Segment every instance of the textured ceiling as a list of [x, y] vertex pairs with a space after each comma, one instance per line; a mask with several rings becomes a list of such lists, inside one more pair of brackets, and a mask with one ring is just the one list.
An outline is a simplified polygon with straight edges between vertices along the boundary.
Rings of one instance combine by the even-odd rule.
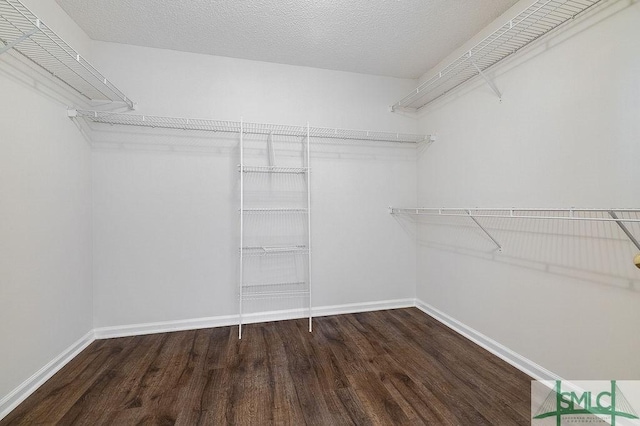
[[192, 0], [56, 0], [92, 39], [152, 47], [287, 64], [416, 79], [518, 1], [515, 0]]

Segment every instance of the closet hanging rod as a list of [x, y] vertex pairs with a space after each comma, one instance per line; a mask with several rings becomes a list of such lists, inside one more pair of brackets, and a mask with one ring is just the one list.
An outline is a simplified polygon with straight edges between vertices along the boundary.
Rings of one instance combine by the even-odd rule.
[[129, 109], [134, 109], [134, 103], [66, 42], [47, 26], [19, 0], [0, 0], [0, 54], [10, 50], [14, 50], [34, 63], [87, 99], [93, 101], [123, 102]]
[[455, 88], [462, 85], [476, 76], [481, 76], [485, 78], [493, 90], [501, 98], [500, 92], [488, 76], [482, 74], [489, 68], [543, 36], [604, 0], [536, 0], [516, 16], [505, 23], [499, 28], [456, 59], [449, 63], [407, 95], [390, 107], [392, 112], [398, 109], [418, 110], [439, 98]]
[[[241, 133], [240, 121], [226, 121], [206, 119], [153, 116], [134, 114], [72, 109], [68, 111], [69, 117], [81, 117], [91, 122], [103, 124], [121, 125], [182, 130], [204, 131], [226, 133]], [[308, 131], [310, 137], [315, 138], [380, 142], [387, 142], [415, 144], [432, 140], [429, 135], [345, 129], [301, 126], [259, 123], [243, 122], [242, 129], [243, 134], [251, 134], [306, 137]]]

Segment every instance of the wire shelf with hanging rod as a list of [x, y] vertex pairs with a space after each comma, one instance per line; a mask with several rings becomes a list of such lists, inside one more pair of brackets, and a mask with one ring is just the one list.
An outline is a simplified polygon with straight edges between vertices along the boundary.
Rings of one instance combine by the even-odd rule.
[[477, 76], [485, 78], [498, 97], [502, 97], [500, 91], [484, 73], [489, 68], [582, 13], [592, 8], [603, 0], [539, 0], [532, 2], [528, 7], [460, 56], [442, 68], [411, 92], [390, 107], [391, 111], [404, 109], [411, 110], [418, 110]]
[[309, 212], [307, 208], [288, 208], [275, 207], [271, 208], [243, 208], [241, 211], [248, 214], [259, 214], [280, 213], [305, 213]]
[[290, 255], [303, 255], [308, 254], [309, 251], [307, 246], [303, 245], [296, 245], [294, 246], [248, 246], [242, 248], [244, 256], [260, 256], [258, 257], [267, 256]]
[[309, 169], [306, 167], [292, 167], [270, 166], [246, 166], [246, 164], [243, 168], [243, 173], [270, 173], [293, 174], [302, 174], [307, 173]]
[[[307, 137], [307, 130], [310, 138], [331, 139], [345, 141], [363, 141], [414, 144], [431, 141], [430, 135], [402, 133], [317, 127], [300, 126], [277, 124], [243, 122], [242, 133], [246, 135], [256, 134], [263, 135], [301, 137]], [[240, 133], [241, 129], [240, 121], [226, 121], [207, 119], [158, 116], [86, 110], [69, 110], [69, 117], [80, 117], [94, 123], [170, 129], [230, 133]], [[260, 171], [269, 172], [266, 168], [252, 166], [247, 172], [256, 172]], [[290, 168], [278, 167], [272, 169], [283, 173], [293, 172]], [[296, 168], [295, 172], [305, 172], [305, 168]]]
[[633, 224], [637, 227], [640, 223], [640, 208], [514, 208], [405, 208], [389, 207], [389, 212], [394, 215], [429, 216], [452, 217], [468, 217], [491, 239], [498, 249], [502, 252], [502, 246], [493, 235], [480, 221], [490, 218], [540, 220], [582, 221], [587, 222], [607, 222], [616, 224], [633, 245], [640, 251], [640, 242], [630, 228]]
[[44, 23], [22, 3], [18, 0], [0, 0], [0, 55], [13, 50], [39, 66], [52, 76], [65, 84], [83, 97], [90, 101], [121, 102], [130, 109], [134, 109], [134, 103], [75, 50]]

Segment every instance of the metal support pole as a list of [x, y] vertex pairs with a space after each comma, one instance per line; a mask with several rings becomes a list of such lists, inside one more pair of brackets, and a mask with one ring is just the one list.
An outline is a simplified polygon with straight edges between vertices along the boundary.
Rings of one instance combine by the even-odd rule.
[[494, 92], [498, 97], [501, 101], [502, 95], [501, 93], [491, 79], [486, 76], [473, 60], [470, 61], [479, 74], [487, 83]]
[[611, 217], [613, 219], [617, 222], [616, 223], [631, 241], [640, 251], [640, 243], [629, 230], [623, 222], [622, 222], [614, 211], [609, 211], [608, 213]]
[[239, 329], [238, 336], [240, 340], [242, 337], [242, 320], [243, 298], [243, 251], [244, 241], [243, 243], [244, 221], [244, 157], [243, 134], [243, 120], [241, 117], [240, 124], [240, 198], [240, 234], [239, 265], [240, 269], [239, 272]]
[[483, 232], [490, 238], [497, 247], [500, 252], [504, 251], [502, 247], [495, 238], [484, 228], [472, 214], [470, 210], [467, 210], [468, 215]]
[[272, 136], [273, 136], [272, 132], [270, 132], [267, 139], [267, 146], [268, 154], [269, 166], [273, 166], [272, 167], [276, 165], [275, 155], [275, 151], [273, 145], [273, 141]]
[[309, 297], [309, 332], [312, 332], [312, 298], [311, 275], [312, 271], [311, 254], [312, 253], [311, 246], [311, 196], [310, 173], [310, 127], [308, 122], [307, 124], [306, 151], [306, 167], [307, 189], [307, 199], [308, 241], [308, 275]]
[[17, 39], [5, 45], [4, 47], [0, 48], [0, 55], [11, 49], [20, 43], [29, 38], [34, 34], [40, 31], [41, 30], [40, 26], [40, 22], [39, 19], [36, 23], [36, 28], [35, 28], [24, 34]]

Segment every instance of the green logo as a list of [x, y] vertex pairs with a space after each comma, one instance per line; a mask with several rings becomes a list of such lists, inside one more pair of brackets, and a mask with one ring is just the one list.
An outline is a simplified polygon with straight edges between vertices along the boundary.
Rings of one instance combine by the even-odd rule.
[[640, 419], [618, 387], [615, 380], [610, 380], [610, 388], [599, 392], [589, 391], [563, 391], [561, 387], [561, 381], [555, 381], [555, 382], [555, 387], [549, 394], [533, 418], [540, 419], [556, 417], [556, 424], [560, 426], [563, 417], [580, 415], [585, 416], [591, 415], [598, 416], [609, 416], [609, 421], [612, 426], [616, 426], [616, 418], [621, 417], [629, 419]]

